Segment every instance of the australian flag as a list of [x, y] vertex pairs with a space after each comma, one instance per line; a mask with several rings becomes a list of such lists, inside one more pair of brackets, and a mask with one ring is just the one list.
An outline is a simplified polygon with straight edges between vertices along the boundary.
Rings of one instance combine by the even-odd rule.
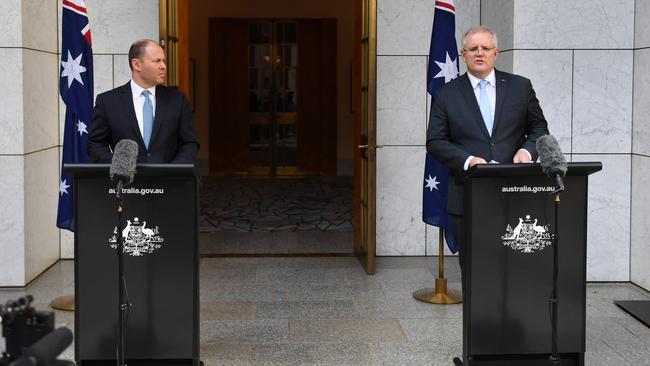
[[[458, 76], [458, 54], [455, 36], [455, 9], [453, 0], [436, 0], [435, 5], [434, 17], [427, 74], [427, 91], [433, 98], [440, 87]], [[446, 209], [447, 205], [448, 168], [427, 153], [425, 165], [423, 196], [423, 222], [445, 229], [445, 237], [449, 248], [454, 254], [458, 249], [457, 240], [453, 232]]]
[[[62, 0], [62, 37], [60, 79], [60, 95], [66, 106], [63, 149], [62, 154], [62, 165], [68, 163], [88, 163], [86, 148], [89, 124], [91, 119], [93, 106], [93, 61], [91, 36], [88, 17], [86, 11], [85, 0]], [[73, 187], [71, 177], [62, 170], [59, 191], [59, 202], [57, 220], [57, 227], [73, 231], [75, 228], [73, 208]]]

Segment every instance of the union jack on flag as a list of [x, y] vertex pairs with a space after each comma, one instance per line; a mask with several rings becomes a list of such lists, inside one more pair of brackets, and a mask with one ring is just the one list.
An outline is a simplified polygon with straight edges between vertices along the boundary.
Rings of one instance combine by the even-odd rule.
[[71, 231], [75, 230], [73, 198], [73, 186], [71, 177], [63, 171], [63, 165], [69, 163], [88, 163], [86, 145], [90, 120], [92, 115], [94, 97], [93, 92], [93, 61], [91, 36], [88, 17], [84, 0], [62, 0], [62, 35], [60, 81], [60, 95], [66, 106], [61, 172], [59, 191], [59, 202], [57, 220], [57, 227]]

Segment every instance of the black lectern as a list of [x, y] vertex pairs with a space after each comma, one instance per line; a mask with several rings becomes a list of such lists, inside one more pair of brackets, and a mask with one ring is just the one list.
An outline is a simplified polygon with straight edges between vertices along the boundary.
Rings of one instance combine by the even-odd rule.
[[132, 305], [127, 314], [125, 357], [128, 365], [199, 365], [198, 228], [198, 195], [197, 180], [192, 165], [138, 165], [134, 182], [123, 190], [123, 231], [118, 233], [115, 194], [116, 185], [109, 180], [109, 165], [68, 164], [63, 168], [74, 177], [75, 247], [75, 357], [79, 365], [115, 365], [117, 352], [117, 310], [118, 296], [116, 242], [118, 235], [123, 235], [125, 248], [124, 261], [128, 302]]
[[[544, 176], [540, 164], [487, 164], [474, 166], [467, 174], [465, 185], [464, 247], [466, 251], [466, 291], [463, 312], [463, 347], [464, 365], [517, 366], [550, 365], [551, 341], [550, 298], [553, 280], [553, 262], [554, 202], [549, 193], [554, 190], [555, 180]], [[564, 179], [566, 190], [561, 193], [558, 220], [559, 251], [558, 324], [557, 331], [562, 366], [584, 365], [585, 337], [587, 204], [588, 175], [602, 169], [601, 163], [569, 163], [567, 175]]]

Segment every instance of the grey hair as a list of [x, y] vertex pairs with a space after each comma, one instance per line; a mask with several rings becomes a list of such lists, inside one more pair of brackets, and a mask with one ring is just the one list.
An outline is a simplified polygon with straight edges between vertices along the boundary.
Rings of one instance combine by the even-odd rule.
[[139, 39], [134, 42], [130, 47], [128, 54], [129, 67], [132, 71], [133, 68], [131, 62], [134, 59], [140, 59], [144, 53], [147, 46], [152, 43], [158, 45], [156, 41], [149, 39]]
[[470, 28], [464, 33], [463, 38], [463, 47], [467, 46], [466, 45], [466, 41], [467, 37], [473, 34], [480, 33], [489, 33], [492, 37], [494, 42], [494, 46], [498, 49], [497, 37], [496, 33], [486, 26], [477, 26], [475, 27]]

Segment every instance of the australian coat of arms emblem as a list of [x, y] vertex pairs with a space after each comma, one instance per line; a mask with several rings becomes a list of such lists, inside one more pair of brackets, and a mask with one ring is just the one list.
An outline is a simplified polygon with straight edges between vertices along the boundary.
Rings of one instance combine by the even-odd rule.
[[501, 238], [503, 241], [503, 245], [508, 246], [512, 249], [524, 253], [530, 253], [541, 250], [552, 244], [551, 235], [549, 232], [549, 225], [538, 225], [538, 219], [532, 219], [530, 215], [525, 215], [524, 218], [518, 218], [518, 223], [513, 229], [509, 223], [506, 228], [506, 232]]
[[[124, 253], [133, 256], [142, 256], [145, 254], [150, 254], [161, 247], [161, 243], [165, 240], [159, 235], [159, 229], [157, 226], [152, 228], [148, 227], [146, 221], [141, 221], [137, 216], [132, 221], [127, 219], [127, 224], [122, 231], [121, 235], [124, 239]], [[112, 237], [108, 241], [111, 248], [116, 249], [117, 247], [117, 227], [114, 228]]]

